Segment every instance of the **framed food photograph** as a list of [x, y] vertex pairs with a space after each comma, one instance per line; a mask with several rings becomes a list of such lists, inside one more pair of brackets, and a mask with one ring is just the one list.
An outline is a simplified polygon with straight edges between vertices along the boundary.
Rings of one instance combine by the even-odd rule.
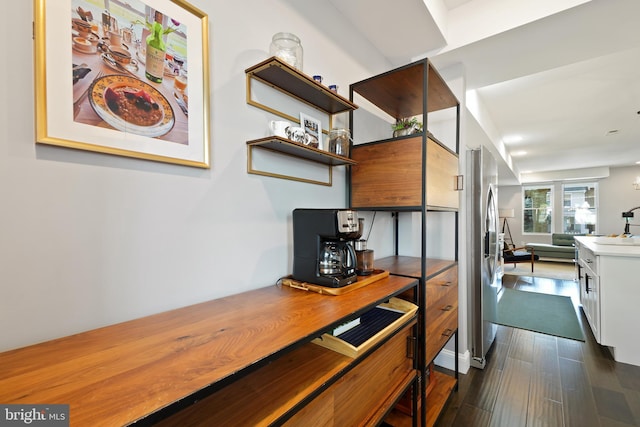
[[208, 16], [183, 0], [35, 0], [35, 55], [36, 139], [37, 143], [203, 168], [210, 168], [209, 34]]
[[322, 130], [321, 121], [304, 113], [300, 113], [300, 126], [304, 129], [305, 135], [305, 140], [304, 138], [306, 144], [315, 148], [322, 149], [323, 144], [322, 137]]

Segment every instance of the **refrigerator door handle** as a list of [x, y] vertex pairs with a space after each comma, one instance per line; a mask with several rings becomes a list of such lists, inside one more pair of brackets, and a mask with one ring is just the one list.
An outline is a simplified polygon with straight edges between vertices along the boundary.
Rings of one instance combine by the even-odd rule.
[[484, 253], [485, 257], [491, 256], [490, 255], [490, 234], [488, 230], [486, 233], [485, 231], [484, 242]]

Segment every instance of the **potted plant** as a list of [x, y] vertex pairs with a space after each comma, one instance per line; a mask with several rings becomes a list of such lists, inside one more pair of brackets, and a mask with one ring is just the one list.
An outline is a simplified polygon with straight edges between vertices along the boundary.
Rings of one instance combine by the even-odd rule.
[[410, 135], [416, 133], [422, 132], [423, 128], [423, 124], [415, 117], [411, 118], [402, 118], [397, 120], [395, 124], [391, 125], [393, 132], [393, 137], [397, 137], [401, 136]]

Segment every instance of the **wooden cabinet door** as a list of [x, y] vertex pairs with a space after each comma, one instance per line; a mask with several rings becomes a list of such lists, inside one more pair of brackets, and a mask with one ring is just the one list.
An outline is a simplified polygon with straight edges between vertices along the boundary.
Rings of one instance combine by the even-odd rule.
[[311, 402], [304, 409], [289, 420], [285, 425], [290, 426], [337, 426], [377, 425], [385, 411], [405, 391], [407, 379], [414, 378], [417, 373], [413, 368], [413, 351], [408, 351], [414, 340], [411, 340], [414, 322], [405, 327]]
[[458, 157], [433, 140], [429, 139], [428, 141], [426, 169], [427, 173], [427, 205], [431, 207], [450, 209], [459, 209], [459, 193], [456, 189], [456, 184], [458, 172]]
[[352, 207], [412, 207], [419, 206], [422, 201], [422, 179], [421, 175], [422, 167], [422, 137], [415, 137], [405, 139], [353, 146], [351, 158], [359, 164], [352, 166], [351, 183]]
[[422, 195], [426, 191], [427, 205], [432, 208], [449, 209], [459, 209], [459, 192], [455, 190], [458, 171], [458, 156], [431, 139], [427, 139], [426, 178], [426, 188], [423, 187], [422, 146], [422, 136], [417, 136], [412, 138], [360, 145], [352, 148], [352, 159], [359, 164], [352, 166], [351, 183], [351, 207], [419, 207], [422, 203]]

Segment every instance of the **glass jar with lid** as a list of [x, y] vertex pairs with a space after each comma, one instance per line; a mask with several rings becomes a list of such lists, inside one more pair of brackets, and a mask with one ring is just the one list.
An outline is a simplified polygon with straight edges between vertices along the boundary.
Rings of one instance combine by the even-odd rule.
[[270, 55], [278, 58], [295, 68], [302, 71], [303, 57], [303, 49], [300, 42], [300, 39], [292, 33], [281, 32], [273, 35], [270, 47]]
[[334, 128], [329, 131], [329, 147], [328, 151], [335, 154], [346, 157], [349, 157], [349, 153], [350, 133], [348, 129], [342, 129]]

